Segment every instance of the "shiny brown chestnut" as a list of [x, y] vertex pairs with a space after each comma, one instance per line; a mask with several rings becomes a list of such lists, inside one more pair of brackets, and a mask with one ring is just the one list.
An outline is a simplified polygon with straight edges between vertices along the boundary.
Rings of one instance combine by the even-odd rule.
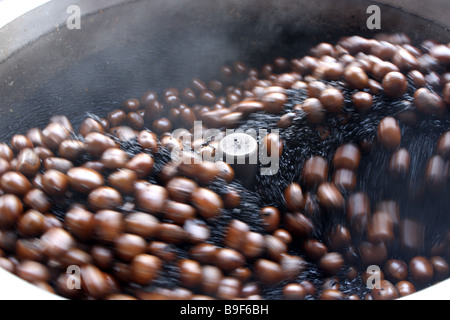
[[158, 185], [149, 184], [145, 184], [142, 188], [136, 188], [135, 195], [135, 199], [137, 207], [146, 212], [153, 213], [157, 213], [162, 211], [165, 202], [168, 197], [168, 193], [166, 189]]
[[383, 89], [385, 94], [390, 98], [397, 99], [401, 97], [406, 93], [407, 89], [407, 81], [405, 76], [401, 72], [393, 71], [388, 73], [383, 77], [382, 84]]
[[142, 130], [144, 131], [139, 132], [137, 140], [140, 145], [144, 149], [150, 150], [153, 153], [157, 152], [158, 148], [158, 140], [156, 134], [152, 132], [146, 130]]
[[340, 79], [344, 71], [344, 66], [342, 63], [336, 62], [331, 62], [323, 65], [323, 75], [326, 80], [335, 80], [335, 81]]
[[182, 225], [186, 222], [186, 220], [192, 219], [196, 216], [196, 212], [195, 208], [187, 204], [179, 202], [169, 200], [167, 201], [163, 210], [165, 218], [170, 220], [177, 224]]
[[227, 209], [240, 207], [239, 206], [241, 202], [241, 196], [238, 191], [233, 188], [229, 188], [227, 192], [223, 197], [224, 204]]
[[234, 299], [238, 298], [241, 291], [241, 287], [242, 285], [240, 281], [238, 279], [230, 277], [223, 277], [220, 281], [216, 294], [218, 298], [226, 300]]
[[[262, 255], [265, 249], [266, 249], [269, 255], [271, 255], [271, 251], [269, 248], [267, 239], [262, 234], [255, 232], [247, 232], [244, 237], [242, 247], [238, 249], [242, 252], [245, 257], [250, 259], [258, 257]], [[281, 241], [277, 237], [277, 241]]]
[[322, 104], [329, 112], [334, 113], [339, 113], [343, 107], [344, 105], [344, 97], [341, 91], [337, 89], [333, 88], [327, 88], [320, 93], [319, 99]]
[[271, 285], [277, 283], [283, 279], [283, 274], [281, 266], [277, 263], [273, 261], [265, 259], [259, 259], [254, 263], [255, 271], [255, 275], [263, 284], [267, 285]]
[[46, 147], [47, 147], [52, 150], [56, 150], [61, 142], [68, 139], [70, 135], [70, 131], [66, 129], [63, 125], [62, 125], [58, 123], [54, 122], [49, 124], [42, 130], [43, 141]]
[[279, 157], [282, 155], [283, 149], [283, 141], [277, 133], [268, 133], [263, 139], [263, 147], [268, 157]]
[[396, 148], [400, 145], [401, 141], [401, 133], [400, 128], [396, 119], [389, 116], [384, 118], [379, 122], [378, 129], [378, 139], [382, 145], [391, 150]]
[[93, 157], [95, 158], [99, 158], [105, 150], [106, 150], [110, 148], [118, 147], [117, 146], [113, 139], [110, 138], [103, 134], [96, 132], [91, 132], [85, 137], [86, 149], [89, 154]]
[[248, 225], [240, 220], [236, 219], [232, 219], [228, 225], [226, 233], [223, 239], [224, 244], [229, 247], [236, 250], [240, 250], [242, 248], [246, 235], [251, 231]]
[[135, 139], [137, 137], [138, 133], [137, 131], [128, 126], [122, 125], [123, 126], [114, 127], [110, 128], [109, 133], [111, 135], [117, 139], [123, 142]]
[[332, 164], [334, 168], [338, 169], [343, 168], [352, 170], [356, 170], [358, 168], [361, 156], [361, 153], [357, 145], [351, 143], [347, 143], [342, 145], [338, 147], [333, 157]]
[[32, 128], [27, 131], [26, 136], [31, 142], [34, 147], [41, 146], [43, 146], [44, 145], [42, 133], [42, 130], [38, 128]]
[[443, 133], [439, 139], [437, 145], [436, 149], [437, 153], [447, 159], [450, 158], [450, 131], [446, 131], [448, 132]]
[[71, 161], [75, 161], [79, 159], [86, 151], [87, 148], [85, 143], [81, 141], [75, 140], [65, 140], [60, 143], [58, 151], [60, 156]]
[[171, 223], [161, 223], [158, 230], [157, 235], [156, 237], [161, 241], [172, 244], [180, 244], [184, 242], [188, 239], [188, 233], [181, 226]]
[[[104, 133], [105, 130], [101, 123], [95, 119], [88, 117], [89, 118], [84, 119], [79, 128], [78, 133], [84, 136], [91, 132], [95, 132]], [[67, 141], [71, 141], [69, 140], [64, 140]], [[72, 141], [76, 141], [78, 140], [74, 140]]]
[[118, 235], [121, 234], [124, 228], [124, 223], [122, 214], [120, 212], [111, 210], [101, 210], [95, 213], [94, 232], [95, 236], [99, 239], [106, 242], [113, 242]]
[[288, 300], [304, 300], [307, 294], [305, 288], [300, 284], [294, 283], [290, 283], [283, 287], [283, 297]]
[[415, 219], [411, 218], [404, 218], [400, 220], [399, 229], [399, 247], [404, 255], [410, 256], [418, 253], [422, 249], [424, 242], [424, 227], [423, 223]]
[[358, 111], [362, 113], [366, 112], [372, 107], [373, 103], [373, 96], [369, 93], [362, 91], [358, 91], [352, 95], [352, 101], [355, 107]]
[[389, 61], [381, 60], [374, 64], [372, 68], [372, 74], [376, 80], [381, 81], [385, 76], [387, 74], [391, 72], [398, 72], [399, 68], [395, 65]]
[[33, 238], [27, 239], [22, 238], [17, 240], [15, 247], [15, 255], [18, 259], [23, 260], [30, 260], [43, 263], [46, 259], [43, 253], [43, 248], [42, 241], [38, 238]]
[[403, 297], [411, 294], [415, 292], [416, 292], [415, 286], [410, 282], [408, 281], [400, 281], [396, 283], [395, 286], [398, 292], [400, 297]]
[[90, 239], [93, 234], [94, 229], [95, 225], [95, 218], [94, 214], [81, 207], [77, 206], [73, 206], [65, 215], [64, 224], [67, 229], [77, 238], [82, 240], [86, 240]]
[[55, 115], [50, 118], [50, 123], [56, 123], [60, 124], [64, 127], [70, 132], [73, 132], [73, 127], [70, 121], [66, 116], [62, 115]]
[[210, 229], [206, 222], [202, 220], [193, 218], [195, 219], [188, 219], [184, 222], [183, 227], [185, 235], [188, 242], [193, 244], [198, 243], [203, 243], [209, 239], [211, 234]]
[[347, 169], [336, 169], [333, 174], [332, 181], [336, 187], [342, 191], [346, 190], [347, 191], [351, 191], [352, 189], [353, 191], [356, 186], [356, 175], [355, 171]]
[[304, 250], [306, 256], [313, 261], [317, 261], [323, 257], [321, 256], [323, 256], [328, 253], [328, 249], [325, 244], [324, 244], [318, 240], [314, 239], [307, 239], [303, 244], [303, 252]]
[[406, 280], [408, 276], [408, 268], [407, 264], [403, 261], [398, 259], [390, 259], [384, 264], [384, 268], [383, 268], [386, 278], [394, 283], [396, 283], [400, 281]]
[[310, 98], [319, 98], [322, 91], [326, 89], [326, 84], [320, 81], [312, 81], [308, 83], [308, 90], [307, 90], [309, 99]]
[[117, 190], [123, 194], [130, 194], [134, 193], [134, 184], [137, 179], [137, 175], [134, 171], [127, 169], [119, 169], [109, 175], [108, 180], [108, 185]]
[[102, 154], [100, 160], [104, 164], [104, 168], [113, 170], [116, 169], [123, 168], [126, 164], [128, 160], [128, 156], [126, 152], [118, 148], [107, 148]]
[[245, 265], [246, 260], [244, 256], [236, 250], [225, 248], [219, 248], [215, 254], [215, 265], [225, 272], [229, 272]]
[[180, 271], [180, 280], [183, 286], [190, 288], [194, 288], [198, 286], [202, 281], [202, 267], [197, 261], [188, 259], [180, 259], [178, 262], [178, 267]]
[[320, 184], [317, 190], [317, 196], [320, 204], [326, 208], [328, 209], [339, 208], [343, 207], [344, 205], [344, 199], [341, 193], [334, 184], [330, 183], [324, 183]]
[[306, 118], [309, 123], [314, 124], [322, 123], [325, 118], [325, 108], [319, 99], [315, 98], [309, 98], [305, 100], [304, 100], [303, 104], [294, 106], [294, 109], [297, 109], [302, 111], [306, 114]]
[[390, 300], [395, 299], [399, 297], [399, 294], [396, 287], [390, 282], [387, 280], [380, 280], [379, 282], [379, 286], [375, 286], [372, 290], [371, 294], [374, 300]]
[[416, 69], [419, 67], [419, 63], [416, 57], [415, 57], [407, 50], [401, 47], [399, 47], [394, 54], [392, 58], [392, 62], [399, 67], [400, 70], [405, 71]]
[[448, 104], [450, 104], [450, 81], [447, 80], [447, 82], [444, 87], [443, 94], [444, 101]]
[[93, 259], [92, 258], [89, 254], [89, 253], [83, 250], [77, 248], [73, 248], [67, 252], [59, 260], [64, 268], [67, 268], [72, 265], [83, 266], [89, 264], [91, 264]]
[[442, 157], [438, 155], [433, 155], [428, 161], [426, 166], [425, 175], [425, 180], [428, 184], [430, 186], [434, 188], [438, 188], [444, 185], [445, 181], [445, 162]]
[[293, 182], [289, 185], [286, 188], [284, 192], [284, 196], [286, 203], [286, 205], [289, 211], [294, 212], [301, 210], [304, 206], [304, 199], [301, 187], [298, 183]]
[[79, 167], [74, 167], [67, 172], [67, 176], [69, 180], [69, 184], [72, 189], [78, 192], [86, 194], [89, 193], [95, 189], [98, 188], [104, 184], [104, 180], [103, 176], [96, 171], [87, 168]]
[[53, 169], [61, 172], [65, 174], [67, 173], [67, 171], [74, 167], [74, 164], [70, 161], [66, 159], [58, 157], [47, 157], [43, 162], [43, 166], [46, 171]]
[[92, 297], [99, 299], [109, 294], [114, 292], [114, 286], [108, 279], [107, 274], [103, 272], [95, 266], [91, 265], [86, 265], [81, 268], [81, 281], [82, 287], [87, 294]]
[[450, 272], [450, 268], [448, 263], [445, 258], [444, 258], [440, 256], [432, 256], [429, 260], [430, 262], [433, 266], [434, 273], [434, 277], [438, 282], [447, 278]]
[[11, 148], [5, 143], [0, 143], [0, 158], [2, 158], [8, 161], [10, 161], [14, 158], [14, 154]]
[[261, 208], [260, 215], [264, 223], [264, 229], [268, 232], [273, 232], [278, 228], [280, 223], [281, 217], [280, 211], [276, 208], [271, 206], [269, 206]]
[[10, 171], [13, 169], [10, 162], [2, 158], [0, 158], [0, 176], [4, 174], [5, 172]]
[[345, 262], [343, 257], [340, 253], [336, 252], [331, 252], [324, 254], [320, 259], [318, 263], [320, 267], [325, 273], [330, 274], [330, 275], [335, 274], [343, 267]]
[[424, 75], [418, 70], [410, 70], [412, 71], [408, 72], [408, 78], [412, 80], [413, 84], [418, 88], [423, 87], [426, 85], [426, 81]]
[[38, 189], [31, 189], [30, 191], [26, 193], [24, 197], [22, 199], [24, 203], [32, 209], [36, 210], [42, 213], [45, 213], [49, 211], [52, 205], [50, 201], [46, 195], [42, 190]]
[[293, 112], [288, 112], [280, 117], [276, 124], [278, 128], [279, 127], [285, 129], [291, 126], [294, 118], [296, 117], [296, 114]]
[[355, 66], [349, 66], [344, 69], [343, 77], [348, 84], [353, 88], [360, 90], [365, 89], [368, 85], [368, 77], [366, 73], [362, 68]]
[[47, 267], [40, 263], [35, 261], [23, 260], [16, 268], [16, 274], [21, 278], [29, 282], [33, 283], [41, 281], [46, 282], [50, 280], [50, 273]]
[[123, 202], [123, 198], [121, 194], [117, 190], [110, 187], [105, 186], [101, 186], [91, 191], [88, 196], [88, 201], [89, 205], [94, 211], [103, 210], [114, 210], [118, 208]]
[[313, 222], [308, 217], [298, 212], [296, 213], [286, 213], [284, 218], [284, 222], [288, 231], [293, 235], [304, 237], [310, 236], [315, 228]]
[[369, 241], [376, 242], [381, 241], [387, 244], [391, 244], [394, 240], [395, 236], [394, 231], [394, 225], [392, 217], [389, 213], [382, 211], [376, 211], [370, 218], [367, 228], [367, 238]]
[[142, 212], [133, 212], [124, 217], [124, 231], [141, 236], [145, 238], [153, 237], [157, 234], [159, 222], [157, 218], [150, 214]]
[[390, 173], [397, 175], [404, 175], [409, 172], [410, 164], [410, 155], [408, 151], [404, 148], [401, 148], [392, 154], [389, 162], [388, 169]]
[[283, 273], [283, 277], [284, 279], [293, 281], [293, 280], [298, 278], [298, 277], [302, 272], [306, 270], [307, 264], [307, 262], [302, 257], [295, 255], [290, 255], [286, 253], [282, 253], [279, 262], [281, 266]]
[[126, 261], [130, 261], [136, 256], [145, 252], [146, 250], [146, 241], [141, 236], [133, 234], [124, 233], [115, 238], [114, 243], [116, 255], [121, 259]]
[[198, 188], [192, 193], [191, 198], [192, 204], [198, 209], [199, 214], [206, 218], [210, 218], [217, 217], [221, 213], [221, 209], [224, 207], [223, 202], [219, 195], [212, 191], [208, 189], [204, 188]]
[[152, 128], [157, 134], [161, 134], [165, 132], [169, 132], [172, 128], [172, 124], [170, 120], [167, 118], [159, 118], [152, 123]]
[[141, 153], [136, 155], [132, 158], [125, 164], [125, 168], [132, 170], [136, 174], [139, 179], [142, 179], [146, 177], [152, 172], [153, 168], [154, 162], [153, 158], [149, 155], [145, 153]]
[[43, 246], [43, 252], [47, 257], [52, 258], [56, 258], [60, 257], [73, 247], [75, 246], [76, 242], [74, 238], [67, 231], [63, 229], [58, 227], [53, 227], [55, 228], [51, 228], [42, 235], [40, 239], [41, 239]]
[[408, 267], [413, 283], [420, 287], [425, 285], [432, 280], [434, 275], [434, 271], [432, 263], [426, 258], [422, 256], [416, 256], [411, 259], [408, 264]]
[[0, 197], [0, 228], [7, 228], [14, 225], [19, 218], [23, 211], [23, 205], [20, 199], [16, 196], [12, 194], [6, 194]]
[[25, 212], [19, 219], [17, 224], [17, 228], [20, 233], [26, 237], [33, 237], [40, 236], [44, 229], [44, 220], [45, 218], [43, 214], [36, 210], [30, 209]]
[[33, 143], [31, 141], [27, 136], [19, 134], [15, 134], [11, 139], [10, 143], [12, 148], [14, 152], [18, 153], [19, 152], [23, 149], [25, 148], [29, 148], [30, 149], [34, 147]]
[[39, 157], [32, 148], [24, 148], [20, 150], [17, 156], [17, 163], [15, 169], [27, 177], [31, 177], [35, 175], [38, 171], [41, 165], [41, 161]]
[[362, 262], [366, 265], [381, 265], [387, 260], [388, 256], [388, 248], [384, 242], [379, 242], [361, 241], [358, 247], [359, 252]]
[[420, 112], [428, 115], [433, 114], [440, 116], [444, 114], [446, 110], [444, 100], [437, 94], [432, 92], [426, 88], [420, 88], [413, 94], [414, 100], [414, 104]]
[[42, 185], [43, 189], [48, 195], [58, 197], [56, 196], [61, 196], [67, 191], [69, 184], [69, 179], [67, 175], [57, 170], [52, 169], [45, 172], [42, 176]]
[[117, 127], [121, 125], [125, 122], [126, 116], [126, 112], [123, 110], [118, 109], [111, 111], [107, 116], [107, 120], [109, 123], [111, 127]]
[[216, 255], [219, 249], [219, 248], [212, 244], [206, 243], [200, 243], [193, 246], [190, 251], [190, 256], [197, 261], [198, 261], [203, 264], [212, 264], [215, 260]]
[[381, 201], [376, 204], [375, 211], [382, 211], [389, 214], [389, 218], [392, 222], [394, 224], [394, 228], [397, 228], [399, 224], [400, 220], [400, 214], [399, 207], [398, 203], [394, 200], [384, 200], [382, 201]]
[[30, 182], [24, 175], [19, 172], [10, 171], [3, 174], [0, 179], [0, 187], [5, 193], [9, 193], [21, 196], [25, 194], [30, 190], [32, 186]]
[[147, 252], [159, 258], [163, 261], [165, 262], [169, 262], [169, 263], [177, 259], [177, 255], [175, 245], [160, 241], [152, 241], [148, 244], [147, 248]]
[[171, 199], [175, 201], [184, 203], [188, 202], [192, 194], [198, 187], [197, 183], [192, 180], [182, 177], [175, 177], [166, 184], [166, 188]]
[[284, 93], [272, 92], [273, 93], [268, 93], [264, 95], [261, 99], [264, 105], [264, 108], [267, 113], [270, 113], [277, 114], [282, 112], [284, 104], [287, 102], [287, 97]]
[[341, 224], [337, 224], [328, 232], [327, 237], [328, 248], [335, 251], [339, 250], [343, 250], [351, 245], [351, 233], [347, 227], [345, 225]]
[[314, 156], [305, 161], [302, 171], [302, 181], [310, 188], [318, 185], [323, 182], [327, 180], [328, 174], [328, 162], [322, 157], [318, 156]]
[[288, 248], [286, 244], [283, 241], [276, 237], [271, 235], [265, 235], [264, 237], [265, 247], [265, 251], [267, 255], [271, 260], [278, 261], [282, 258], [283, 255], [287, 253]]

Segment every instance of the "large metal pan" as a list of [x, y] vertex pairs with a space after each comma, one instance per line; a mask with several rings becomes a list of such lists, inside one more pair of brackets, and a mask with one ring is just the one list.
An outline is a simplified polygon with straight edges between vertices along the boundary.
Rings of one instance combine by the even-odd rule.
[[[370, 37], [379, 32], [405, 32], [415, 41], [431, 38], [446, 43], [450, 40], [448, 15], [450, 7], [448, 0], [433, 0], [432, 4], [421, 1], [382, 0], [378, 1], [344, 0], [339, 1], [275, 0], [229, 0], [225, 1], [199, 0], [155, 0], [151, 1], [129, 0], [60, 0], [49, 2], [27, 13], [0, 29], [0, 138], [5, 142], [14, 134], [32, 127], [43, 127], [53, 114], [66, 114], [76, 126], [85, 116], [86, 111], [104, 115], [126, 98], [137, 96], [150, 89], [159, 90], [169, 86], [184, 87], [192, 77], [211, 78], [222, 64], [237, 59], [257, 65], [278, 56], [301, 57], [314, 44], [325, 41], [334, 42], [341, 36], [357, 34]], [[42, 299], [54, 297], [0, 270], [1, 283], [0, 298], [33, 298]], [[449, 298], [450, 281], [445, 281], [410, 297], [417, 298]], [[381, 8], [381, 30], [367, 29], [367, 7], [375, 4]], [[81, 29], [68, 29], [66, 23], [71, 14], [67, 10], [73, 4], [81, 9]]]

